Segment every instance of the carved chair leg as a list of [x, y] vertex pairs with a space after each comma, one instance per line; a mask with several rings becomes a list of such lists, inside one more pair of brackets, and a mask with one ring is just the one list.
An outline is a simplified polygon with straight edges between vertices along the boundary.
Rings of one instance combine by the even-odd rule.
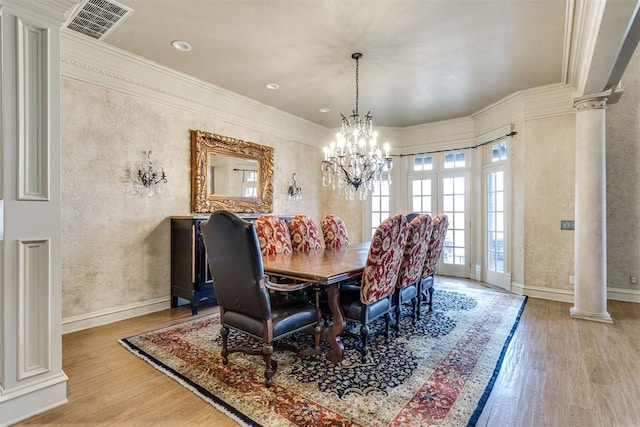
[[402, 317], [402, 307], [401, 300], [399, 297], [398, 302], [398, 303], [395, 308], [396, 321], [395, 323], [396, 337], [398, 337], [401, 335], [400, 332], [400, 324]]
[[389, 344], [390, 335], [391, 315], [388, 311], [384, 316], [385, 322], [385, 344]]
[[228, 342], [229, 328], [223, 325], [221, 329], [222, 345], [222, 349], [221, 353], [223, 364], [226, 365], [228, 364]]
[[413, 297], [411, 300], [412, 310], [412, 314], [413, 324], [415, 325], [416, 322], [419, 318], [419, 302], [417, 297]]
[[276, 362], [272, 360], [273, 346], [268, 343], [263, 343], [262, 351], [263, 357], [265, 364], [265, 374], [264, 372], [265, 379], [265, 383], [266, 387], [270, 387], [272, 384], [272, 379], [276, 372], [277, 366]]
[[429, 299], [429, 311], [432, 311], [433, 305], [433, 296], [434, 290], [433, 286], [428, 289]]
[[360, 349], [362, 357], [362, 363], [366, 362], [366, 356], [368, 352], [368, 341], [369, 329], [368, 325], [364, 324], [362, 324], [361, 329], [361, 349]]

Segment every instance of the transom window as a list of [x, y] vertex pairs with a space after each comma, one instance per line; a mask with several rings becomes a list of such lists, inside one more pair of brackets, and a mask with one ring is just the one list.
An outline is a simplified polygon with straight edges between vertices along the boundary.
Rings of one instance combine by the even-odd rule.
[[491, 161], [494, 162], [502, 161], [507, 159], [507, 150], [506, 141], [502, 141], [502, 142], [492, 145], [491, 150]]
[[466, 161], [464, 152], [457, 152], [455, 153], [449, 153], [444, 155], [444, 168], [447, 169], [462, 168], [466, 167]]
[[413, 162], [413, 170], [416, 171], [428, 171], [433, 170], [433, 157], [431, 156], [423, 156], [421, 157], [414, 157]]

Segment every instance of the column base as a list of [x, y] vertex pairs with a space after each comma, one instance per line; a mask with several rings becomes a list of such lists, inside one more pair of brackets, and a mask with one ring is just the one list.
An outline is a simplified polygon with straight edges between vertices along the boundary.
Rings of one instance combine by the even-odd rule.
[[570, 315], [575, 318], [612, 324], [614, 323], [611, 317], [608, 312], [597, 313], [585, 312], [580, 310], [575, 307], [570, 307]]

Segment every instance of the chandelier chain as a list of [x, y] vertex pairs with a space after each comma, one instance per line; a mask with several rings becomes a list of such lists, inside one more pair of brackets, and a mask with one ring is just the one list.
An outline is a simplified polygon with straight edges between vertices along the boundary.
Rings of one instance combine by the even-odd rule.
[[372, 116], [370, 111], [362, 118], [359, 114], [359, 59], [363, 56], [362, 53], [354, 53], [350, 56], [356, 61], [355, 88], [356, 86], [355, 109], [348, 118], [341, 114], [342, 124], [339, 132], [336, 136], [336, 141], [324, 148], [325, 157], [322, 162], [323, 186], [330, 185], [346, 195], [348, 200], [360, 199], [365, 200], [368, 194], [374, 192], [376, 187], [384, 185], [389, 186], [391, 182], [390, 172], [393, 165], [389, 152], [390, 147], [386, 142], [381, 148], [377, 141], [377, 132], [373, 130]]
[[356, 91], [355, 112], [356, 117], [359, 113], [359, 56], [355, 56], [356, 62]]

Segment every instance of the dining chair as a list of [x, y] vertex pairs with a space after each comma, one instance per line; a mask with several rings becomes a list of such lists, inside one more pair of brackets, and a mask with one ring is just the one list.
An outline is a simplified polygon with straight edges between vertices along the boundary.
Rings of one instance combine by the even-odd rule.
[[370, 246], [367, 259], [359, 286], [351, 284], [342, 285], [340, 295], [342, 308], [346, 320], [360, 324], [360, 334], [346, 333], [358, 337], [359, 341], [356, 346], [360, 351], [364, 363], [368, 352], [368, 343], [371, 323], [383, 316], [385, 320], [385, 337], [387, 344], [389, 340], [391, 313], [393, 309], [392, 298], [397, 281], [399, 271], [403, 256], [403, 251], [407, 237], [407, 223], [404, 215], [398, 214], [388, 218], [379, 225], [374, 233]]
[[255, 230], [257, 234], [260, 248], [263, 256], [279, 254], [281, 253], [287, 255], [292, 254], [292, 246], [288, 227], [285, 221], [274, 215], [262, 215], [254, 221]]
[[307, 253], [311, 251], [316, 251], [320, 250], [322, 246], [320, 238], [318, 234], [318, 229], [315, 223], [312, 219], [305, 215], [298, 214], [289, 220], [288, 225], [292, 248], [295, 252]]
[[328, 214], [321, 220], [321, 226], [324, 238], [325, 248], [332, 249], [338, 249], [349, 245], [349, 238], [344, 221], [339, 217], [333, 214]]
[[432, 229], [432, 220], [430, 215], [426, 214], [418, 214], [414, 219], [409, 222], [406, 243], [404, 247], [402, 260], [399, 271], [393, 301], [396, 312], [396, 332], [399, 337], [400, 333], [400, 322], [402, 318], [402, 306], [410, 302], [412, 318], [414, 324], [420, 316], [419, 303], [419, 292], [418, 285], [421, 279]]
[[[201, 227], [219, 306], [222, 343], [222, 356], [223, 364], [228, 364], [230, 354], [237, 352], [254, 355], [262, 355], [265, 365], [265, 386], [270, 387], [278, 365], [271, 357], [274, 350], [289, 350], [301, 354], [318, 354], [321, 329], [320, 322], [320, 311], [316, 300], [315, 305], [305, 301], [292, 302], [285, 307], [272, 306], [268, 289], [283, 291], [295, 291], [311, 285], [306, 283], [287, 285], [279, 285], [270, 282], [264, 272], [261, 253], [254, 225], [245, 221], [229, 211], [215, 211]], [[281, 344], [279, 340], [300, 331], [308, 330], [314, 334], [314, 348], [303, 349]], [[230, 329], [249, 335], [263, 342], [259, 349], [245, 346], [230, 347], [228, 342], [230, 337]]]
[[432, 310], [433, 302], [433, 292], [434, 276], [437, 271], [437, 267], [444, 245], [449, 223], [447, 215], [443, 214], [438, 214], [433, 220], [431, 236], [429, 242], [429, 246], [422, 273], [422, 278], [419, 285], [420, 291], [420, 304], [428, 302], [430, 312]]

